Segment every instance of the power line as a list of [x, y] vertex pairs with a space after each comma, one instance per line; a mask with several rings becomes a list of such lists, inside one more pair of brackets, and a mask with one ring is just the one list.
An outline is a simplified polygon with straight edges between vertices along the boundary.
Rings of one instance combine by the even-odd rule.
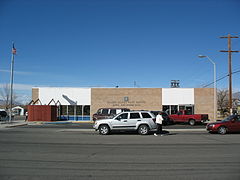
[[[222, 77], [217, 79], [216, 82], [217, 82], [229, 76], [229, 74], [226, 75]], [[213, 84], [215, 82], [212, 82], [208, 84], [203, 86], [203, 88], [207, 87]], [[239, 70], [232, 72], [232, 74], [235, 74], [240, 72], [240, 70]]]

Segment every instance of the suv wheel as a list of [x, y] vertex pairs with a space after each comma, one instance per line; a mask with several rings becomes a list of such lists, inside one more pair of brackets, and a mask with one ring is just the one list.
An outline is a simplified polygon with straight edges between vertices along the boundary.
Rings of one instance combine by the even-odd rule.
[[110, 129], [108, 125], [101, 125], [99, 128], [99, 134], [104, 135], [106, 135], [110, 133]]
[[149, 127], [146, 125], [140, 125], [138, 129], [138, 133], [141, 135], [145, 135], [149, 134]]
[[189, 122], [190, 125], [193, 126], [194, 126], [196, 122], [195, 121], [194, 119], [190, 119]]
[[222, 126], [218, 128], [218, 133], [223, 135], [227, 133], [227, 128], [223, 126]]

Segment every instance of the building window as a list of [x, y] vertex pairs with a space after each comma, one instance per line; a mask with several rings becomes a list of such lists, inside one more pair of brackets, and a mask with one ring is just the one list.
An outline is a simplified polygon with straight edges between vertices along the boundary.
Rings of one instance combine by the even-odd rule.
[[76, 114], [78, 115], [82, 115], [82, 107], [83, 106], [77, 105], [76, 110]]
[[162, 110], [168, 114], [170, 114], [170, 106], [168, 105], [163, 105]]
[[171, 112], [171, 114], [177, 114], [178, 110], [178, 105], [172, 105], [170, 106]]
[[65, 105], [61, 105], [60, 108], [60, 114], [63, 115], [67, 115], [67, 106]]
[[186, 114], [189, 115], [194, 114], [194, 105], [188, 104], [184, 105], [163, 105], [162, 108], [163, 111], [169, 114], [177, 114], [178, 111], [186, 111]]
[[185, 106], [183, 105], [179, 105], [179, 111], [184, 111], [185, 110]]
[[90, 105], [85, 105], [83, 109], [84, 109], [84, 114], [82, 115], [90, 115]]
[[68, 108], [68, 115], [74, 115], [74, 106], [73, 105], [69, 105]]
[[186, 109], [186, 114], [190, 115], [194, 114], [194, 106], [192, 105], [188, 105], [187, 107], [186, 105], [185, 111]]
[[67, 115], [71, 116], [76, 114], [76, 115], [80, 116], [78, 115], [90, 115], [90, 106], [88, 105], [76, 105], [78, 106], [72, 105], [61, 105], [60, 110], [60, 114], [63, 115]]

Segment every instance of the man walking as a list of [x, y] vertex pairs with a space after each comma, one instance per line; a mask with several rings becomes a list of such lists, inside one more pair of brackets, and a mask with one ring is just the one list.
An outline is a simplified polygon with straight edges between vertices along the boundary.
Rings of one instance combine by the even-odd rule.
[[162, 131], [162, 124], [163, 118], [161, 113], [160, 111], [156, 117], [157, 132], [153, 134], [155, 135], [153, 136], [159, 136], [156, 134], [161, 134], [161, 136], [163, 136]]

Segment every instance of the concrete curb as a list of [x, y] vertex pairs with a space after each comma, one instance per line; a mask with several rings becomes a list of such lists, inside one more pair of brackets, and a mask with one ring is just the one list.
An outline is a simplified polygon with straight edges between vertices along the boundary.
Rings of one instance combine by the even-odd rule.
[[26, 122], [13, 122], [11, 123], [7, 124], [9, 123], [0, 124], [0, 128], [10, 128], [15, 127], [28, 125], [28, 123]]
[[6, 127], [6, 128], [10, 128], [15, 127], [29, 125], [26, 123], [22, 123], [20, 124], [15, 124], [7, 126]]

